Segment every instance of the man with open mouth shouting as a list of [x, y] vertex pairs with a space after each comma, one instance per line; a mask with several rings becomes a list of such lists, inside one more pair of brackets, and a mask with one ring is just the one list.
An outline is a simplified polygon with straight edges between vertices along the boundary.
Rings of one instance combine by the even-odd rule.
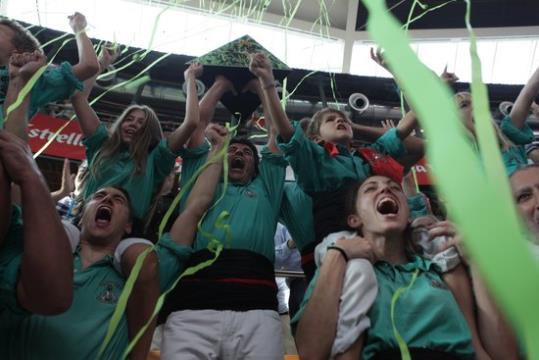
[[[215, 202], [202, 223], [193, 247], [194, 252], [189, 265], [195, 265], [213, 256], [206, 248], [211, 239], [216, 239], [224, 245], [224, 249], [215, 263], [205, 269], [183, 279], [167, 299], [164, 315], [168, 315], [164, 329], [161, 355], [163, 359], [278, 359], [283, 357], [283, 346], [280, 319], [277, 310], [276, 287], [274, 275], [274, 238], [284, 185], [286, 163], [282, 157], [263, 149], [260, 163], [256, 147], [246, 138], [233, 138], [228, 149], [228, 185], [220, 184], [221, 200]], [[232, 89], [232, 82], [219, 75], [200, 103], [201, 124], [192, 136], [183, 158], [182, 179], [187, 180], [206, 161], [208, 148], [200, 131], [213, 117], [214, 110], [221, 96]], [[244, 90], [262, 94], [262, 89], [255, 78]]]
[[[72, 256], [69, 271], [70, 281], [68, 289], [73, 289], [73, 300], [71, 305], [57, 301], [63, 308], [49, 313], [66, 312], [54, 316], [32, 315], [10, 311], [0, 312], [0, 338], [7, 342], [3, 354], [9, 359], [97, 359], [114, 311], [129, 274], [123, 274], [120, 267], [121, 247], [133, 238], [128, 238], [133, 226], [133, 209], [128, 193], [120, 187], [108, 186], [99, 189], [93, 194], [85, 205], [81, 222], [81, 231], [69, 223], [63, 223], [68, 236], [63, 235], [66, 249], [71, 242]], [[198, 222], [212, 201], [215, 189], [222, 173], [222, 161], [216, 161], [204, 169], [192, 190], [184, 210], [175, 221], [170, 233], [164, 234], [153, 251], [149, 253], [136, 280], [147, 288], [156, 286], [162, 292], [168, 289], [179, 275], [192, 252], [191, 247]], [[130, 330], [130, 320], [124, 314], [101, 359], [121, 359], [129, 341], [135, 336]], [[211, 157], [221, 151], [227, 131], [218, 125], [211, 125], [207, 130], [207, 136], [212, 144]], [[61, 274], [59, 270], [57, 275], [50, 275], [51, 291], [58, 292], [54, 286]], [[130, 355], [131, 359], [146, 358], [147, 348]], [[43, 304], [49, 293], [32, 300]], [[60, 223], [51, 201], [51, 211]], [[48, 264], [53, 269], [60, 269], [58, 264]], [[142, 315], [140, 321], [147, 322], [148, 318]], [[24, 306], [24, 297], [18, 299]], [[43, 255], [49, 254], [52, 250], [48, 249]], [[31, 307], [23, 306], [28, 310], [33, 311]], [[0, 132], [0, 147], [2, 143], [2, 136]], [[26, 252], [25, 248], [22, 254], [23, 260]], [[28, 204], [23, 204], [25, 212]], [[9, 266], [6, 271], [12, 273]], [[49, 262], [55, 261], [54, 256]]]

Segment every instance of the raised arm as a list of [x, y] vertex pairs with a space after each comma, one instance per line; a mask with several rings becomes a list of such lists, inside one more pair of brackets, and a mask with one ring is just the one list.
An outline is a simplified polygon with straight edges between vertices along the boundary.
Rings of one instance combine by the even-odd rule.
[[[77, 92], [71, 97], [72, 104], [83, 133], [85, 137], [91, 136], [97, 129], [100, 124], [100, 120], [95, 112], [88, 102], [88, 98], [95, 83], [98, 73], [97, 73], [84, 81], [84, 90]], [[107, 68], [110, 64], [114, 62], [118, 55], [117, 50], [113, 48], [103, 47], [98, 61], [99, 63], [100, 72]]]
[[284, 141], [288, 141], [292, 136], [294, 132], [294, 129], [281, 105], [281, 104], [275, 85], [275, 80], [271, 63], [267, 57], [264, 54], [259, 53], [255, 54], [251, 54], [249, 69], [259, 79], [267, 105], [270, 116], [276, 131], [283, 139]]
[[539, 67], [531, 77], [521, 91], [518, 96], [514, 104], [510, 113], [510, 116], [513, 123], [517, 128], [522, 129], [528, 116], [531, 106], [535, 98], [539, 93]]
[[13, 135], [5, 131], [0, 131], [0, 156], [7, 173], [13, 182], [21, 187], [23, 219], [25, 229], [23, 243], [24, 249], [20, 269], [20, 275], [17, 287], [17, 296], [20, 304], [30, 312], [47, 315], [61, 313], [71, 306], [72, 292], [73, 260], [69, 241], [51, 198], [50, 193], [45, 181], [38, 168], [26, 143]]
[[201, 64], [193, 63], [187, 69], [184, 73], [184, 77], [187, 84], [186, 109], [186, 115], [184, 120], [180, 126], [168, 137], [168, 145], [173, 152], [178, 151], [185, 144], [196, 129], [200, 121], [200, 116], [196, 84], [196, 78], [202, 74], [203, 69]]
[[225, 127], [215, 124], [210, 124], [207, 128], [206, 133], [212, 147], [207, 160], [213, 159], [212, 163], [204, 169], [197, 179], [189, 195], [185, 209], [179, 216], [174, 223], [170, 231], [170, 235], [173, 241], [186, 246], [192, 246], [198, 223], [213, 201], [216, 187], [222, 174], [223, 162], [223, 157], [215, 158], [217, 154], [221, 151], [226, 137], [228, 133]]
[[27, 112], [30, 99], [30, 93], [24, 98], [22, 103], [9, 114], [7, 112], [11, 105], [17, 102], [20, 92], [37, 70], [46, 64], [45, 56], [39, 50], [32, 53], [15, 54], [11, 56], [9, 64], [9, 75], [10, 79], [4, 104], [5, 124], [5, 129], [26, 142], [28, 138], [27, 129], [28, 119]]
[[62, 199], [67, 196], [75, 190], [75, 180], [76, 174], [72, 174], [70, 168], [70, 162], [68, 158], [65, 158], [64, 161], [62, 173], [61, 185], [60, 189], [57, 190], [51, 193], [51, 196], [54, 202], [56, 203]]
[[268, 149], [273, 153], [280, 153], [279, 149], [276, 142], [276, 136], [275, 127], [272, 120], [271, 115], [269, 110], [270, 106], [268, 102], [267, 96], [264, 95], [264, 91], [259, 80], [257, 79], [253, 79], [249, 81], [246, 87], [247, 90], [257, 94], [262, 104], [265, 126], [268, 135], [267, 144]]
[[73, 66], [73, 73], [79, 80], [83, 81], [90, 78], [98, 73], [99, 69], [99, 66], [96, 54], [92, 44], [85, 31], [87, 24], [85, 16], [81, 13], [75, 12], [74, 14], [68, 17], [70, 26], [75, 34], [79, 58], [79, 62]]

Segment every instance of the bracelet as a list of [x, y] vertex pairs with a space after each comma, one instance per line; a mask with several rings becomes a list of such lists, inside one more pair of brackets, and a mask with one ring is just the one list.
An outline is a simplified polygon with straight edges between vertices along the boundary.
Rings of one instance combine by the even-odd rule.
[[270, 89], [271, 88], [275, 88], [276, 86], [275, 82], [268, 84], [263, 86], [263, 89], [266, 90]]
[[343, 257], [346, 263], [347, 262], [349, 261], [349, 258], [345, 251], [345, 250], [340, 247], [336, 246], [329, 246], [328, 245], [327, 250], [335, 250], [339, 252], [340, 252]]

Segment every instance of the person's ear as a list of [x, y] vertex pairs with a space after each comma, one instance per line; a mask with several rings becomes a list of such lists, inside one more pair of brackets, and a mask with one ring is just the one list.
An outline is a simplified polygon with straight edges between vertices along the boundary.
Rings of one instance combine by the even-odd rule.
[[356, 214], [352, 214], [348, 216], [347, 221], [348, 226], [354, 229], [359, 230], [360, 230], [363, 224], [361, 218]]

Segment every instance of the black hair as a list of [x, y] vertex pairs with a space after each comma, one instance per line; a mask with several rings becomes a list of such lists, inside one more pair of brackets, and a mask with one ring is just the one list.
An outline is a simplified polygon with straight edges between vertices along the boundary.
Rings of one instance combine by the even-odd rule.
[[237, 136], [239, 137], [235, 137], [230, 141], [230, 145], [235, 144], [241, 144], [245, 145], [249, 147], [253, 153], [254, 161], [254, 166], [255, 176], [257, 176], [259, 172], [258, 168], [260, 160], [259, 158], [258, 151], [256, 147], [253, 143], [253, 142], [246, 138], [242, 136]]
[[0, 25], [4, 25], [12, 30], [14, 34], [11, 40], [12, 45], [17, 51], [22, 52], [33, 52], [40, 49], [40, 44], [36, 37], [23, 27], [22, 25], [15, 21], [4, 18], [0, 18]]

